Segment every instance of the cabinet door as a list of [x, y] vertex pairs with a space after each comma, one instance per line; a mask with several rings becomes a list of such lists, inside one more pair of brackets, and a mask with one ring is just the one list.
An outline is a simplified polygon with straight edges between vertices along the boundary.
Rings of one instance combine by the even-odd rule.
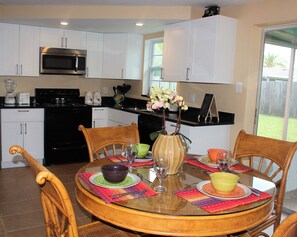
[[63, 33], [63, 29], [50, 28], [42, 27], [40, 30], [40, 46], [45, 47], [57, 47], [59, 48], [64, 47], [64, 40]]
[[128, 34], [127, 37], [126, 66], [125, 64], [124, 77], [125, 79], [140, 80], [142, 77], [142, 64], [143, 44], [143, 36], [141, 35]]
[[3, 165], [5, 162], [10, 163], [15, 161], [22, 160], [22, 156], [18, 155], [14, 155], [14, 156], [9, 153], [9, 148], [13, 145], [18, 145], [23, 146], [23, 123], [21, 122], [4, 122], [6, 123], [1, 123], [1, 140], [2, 160], [2, 167], [3, 169], [5, 165]]
[[190, 81], [196, 82], [215, 83], [232, 83], [233, 79], [233, 75], [236, 43], [236, 20], [234, 19], [222, 16], [213, 16], [192, 21], [192, 30], [194, 39], [192, 45], [193, 52]]
[[31, 155], [37, 159], [43, 159], [44, 157], [44, 123], [42, 122], [24, 122], [23, 125], [24, 143], [24, 147]]
[[91, 78], [102, 78], [103, 48], [103, 34], [99, 33], [95, 33], [87, 32], [87, 73], [86, 77]]
[[107, 127], [108, 125], [108, 109], [106, 108], [92, 108], [92, 127]]
[[63, 47], [73, 49], [81, 49], [85, 50], [86, 48], [86, 32], [80, 31], [69, 30], [65, 30], [64, 33], [64, 43]]
[[20, 25], [20, 68], [19, 75], [26, 76], [38, 76], [39, 74], [39, 27], [24, 26]]
[[124, 69], [126, 53], [127, 41], [127, 34], [104, 34], [103, 39], [103, 70], [102, 77], [105, 78], [122, 79], [124, 76]]
[[0, 23], [0, 56], [0, 75], [18, 75], [19, 71], [19, 25], [13, 24], [6, 24]]
[[138, 124], [138, 118], [139, 114], [132, 113], [124, 111], [122, 111], [114, 109], [108, 109], [108, 125], [111, 126], [125, 125], [129, 125], [133, 122], [137, 124]]
[[189, 68], [189, 62], [191, 55], [189, 55], [190, 42], [191, 42], [190, 26], [191, 26], [189, 21], [187, 21], [166, 26], [164, 32], [164, 46], [163, 67], [164, 69], [163, 74], [164, 80], [169, 81], [184, 81], [188, 80]]

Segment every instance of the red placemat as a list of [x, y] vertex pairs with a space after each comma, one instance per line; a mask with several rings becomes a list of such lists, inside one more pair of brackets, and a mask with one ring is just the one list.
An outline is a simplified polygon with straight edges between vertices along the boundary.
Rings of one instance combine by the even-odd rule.
[[[197, 158], [188, 158], [188, 156], [185, 160], [185, 162], [190, 164], [201, 168], [212, 172], [219, 172], [219, 169], [212, 167], [209, 166], [198, 161]], [[235, 173], [242, 173], [247, 172], [252, 170], [252, 168], [245, 166], [241, 164], [235, 164], [230, 167], [229, 170]]]
[[[100, 187], [91, 183], [89, 179], [92, 175], [96, 173], [97, 172], [88, 172], [86, 173], [79, 173], [79, 177], [96, 193], [96, 195], [103, 199], [106, 203], [116, 202], [130, 199], [139, 198], [147, 196], [152, 196], [158, 194], [154, 190], [149, 187], [143, 182], [142, 181], [136, 185], [128, 188], [111, 189], [107, 188]], [[141, 191], [142, 190], [148, 190], [143, 193], [134, 193], [124, 196], [116, 198], [113, 198], [113, 195], [118, 194], [129, 192]]]
[[[114, 156], [108, 157], [109, 161], [110, 159], [111, 161], [116, 163], [120, 163], [124, 165], [128, 165], [128, 162], [126, 158], [121, 155], [116, 155], [118, 156]], [[135, 167], [139, 167], [153, 165], [153, 160], [148, 160], [150, 161], [134, 162], [133, 162], [132, 166]]]
[[192, 188], [192, 189], [183, 190], [179, 191], [176, 191], [175, 194], [182, 198], [183, 198], [195, 205], [210, 213], [214, 213], [227, 210], [230, 209], [243, 205], [250, 204], [259, 201], [271, 198], [273, 196], [265, 192], [261, 192], [260, 196], [255, 196], [257, 195], [252, 194], [247, 197], [239, 199], [228, 200], [224, 200], [207, 196], [202, 193], [196, 188]]

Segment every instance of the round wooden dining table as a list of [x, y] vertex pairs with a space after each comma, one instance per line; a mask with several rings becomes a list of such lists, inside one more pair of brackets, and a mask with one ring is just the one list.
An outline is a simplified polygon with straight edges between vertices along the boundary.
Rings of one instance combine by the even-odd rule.
[[[79, 176], [80, 173], [87, 172], [101, 172], [101, 166], [108, 163], [113, 163], [108, 159], [104, 158], [87, 164], [80, 169], [75, 176], [76, 188], [76, 196], [77, 200], [84, 209], [99, 219], [113, 224], [117, 226], [144, 233], [166, 236], [215, 236], [234, 233], [249, 229], [259, 224], [266, 219], [267, 219], [273, 210], [273, 198], [255, 202], [251, 204], [243, 205], [227, 210], [214, 213], [210, 213], [194, 205], [190, 202], [176, 195], [174, 191], [195, 188], [198, 183], [209, 179], [209, 172], [199, 167], [184, 163], [178, 174], [169, 176], [163, 181], [166, 191], [153, 196], [149, 196], [111, 203], [107, 203], [99, 197], [96, 194]], [[269, 193], [273, 196], [275, 192], [275, 187], [274, 183], [263, 179], [254, 171], [239, 174], [241, 183], [252, 187], [256, 185], [257, 188]], [[137, 174], [143, 182], [152, 187], [156, 186], [158, 182], [151, 166], [135, 168], [133, 173]]]

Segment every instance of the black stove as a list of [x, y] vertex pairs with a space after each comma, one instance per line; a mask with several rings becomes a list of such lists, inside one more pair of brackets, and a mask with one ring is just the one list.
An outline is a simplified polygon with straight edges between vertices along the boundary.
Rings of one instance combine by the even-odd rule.
[[35, 95], [36, 103], [46, 108], [47, 107], [88, 107], [88, 105], [84, 104], [83, 98], [80, 97], [80, 93], [79, 89], [75, 89], [55, 88], [36, 88], [35, 91]]
[[44, 127], [45, 145], [44, 149], [45, 153], [45, 165], [67, 163], [84, 162], [89, 160], [86, 143], [82, 133], [78, 130], [78, 126], [81, 124], [87, 127], [91, 127], [92, 114], [92, 110], [91, 106], [86, 105], [83, 103], [84, 99], [80, 97], [80, 93], [79, 89], [65, 89], [61, 88], [47, 89], [39, 88], [35, 90], [35, 95], [36, 103], [44, 107], [45, 113], [45, 123]]

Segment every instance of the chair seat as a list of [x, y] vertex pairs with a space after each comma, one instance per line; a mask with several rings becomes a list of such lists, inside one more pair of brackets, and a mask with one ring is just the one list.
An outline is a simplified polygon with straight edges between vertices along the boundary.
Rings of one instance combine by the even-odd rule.
[[125, 230], [123, 230], [118, 227], [114, 227], [111, 225], [110, 225], [96, 221], [89, 224], [88, 224], [78, 227], [79, 236], [82, 237], [98, 237], [98, 233], [100, 233], [100, 236], [109, 237], [138, 237], [140, 236], [136, 234], [131, 231]]

